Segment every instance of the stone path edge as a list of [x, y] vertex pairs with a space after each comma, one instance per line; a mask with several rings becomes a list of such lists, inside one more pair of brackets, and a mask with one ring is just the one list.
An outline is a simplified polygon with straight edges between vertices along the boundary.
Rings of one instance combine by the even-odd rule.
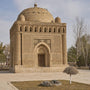
[[12, 89], [13, 90], [20, 90], [18, 89], [12, 84], [10, 83], [12, 82], [7, 82], [8, 84]]

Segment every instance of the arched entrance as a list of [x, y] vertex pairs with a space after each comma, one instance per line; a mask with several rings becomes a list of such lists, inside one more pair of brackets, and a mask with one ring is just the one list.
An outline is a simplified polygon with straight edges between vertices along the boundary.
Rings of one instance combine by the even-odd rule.
[[47, 46], [41, 45], [39, 47], [38, 45], [38, 50], [37, 54], [38, 58], [38, 66], [41, 67], [49, 67], [50, 66], [49, 53], [48, 49], [45, 47]]
[[39, 44], [35, 47], [35, 51], [37, 58], [36, 57], [37, 61], [36, 59], [37, 63], [36, 62], [37, 65], [35, 66], [42, 67], [49, 67], [50, 65], [50, 50], [48, 46], [43, 44]]
[[45, 50], [43, 46], [40, 46], [38, 49], [38, 66], [43, 67], [45, 67], [45, 58], [46, 54]]

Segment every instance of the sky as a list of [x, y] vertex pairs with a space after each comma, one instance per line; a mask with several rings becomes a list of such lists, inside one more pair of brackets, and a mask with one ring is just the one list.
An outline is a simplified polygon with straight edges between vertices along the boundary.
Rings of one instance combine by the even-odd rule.
[[61, 22], [63, 23], [67, 23], [67, 48], [70, 48], [73, 44], [74, 46], [74, 40], [73, 25], [75, 21], [76, 16], [77, 17], [85, 19], [84, 20], [85, 25], [87, 25], [87, 33], [90, 34], [90, 29], [89, 31], [90, 27], [90, 0], [0, 0], [0, 42], [3, 42], [5, 44], [9, 44], [10, 42], [10, 36], [9, 32], [11, 27], [13, 24], [17, 19], [17, 18], [21, 11], [27, 8], [33, 7], [35, 2], [36, 3], [38, 4], [38, 7], [49, 9], [47, 10], [52, 14], [54, 18], [58, 16], [61, 18]]

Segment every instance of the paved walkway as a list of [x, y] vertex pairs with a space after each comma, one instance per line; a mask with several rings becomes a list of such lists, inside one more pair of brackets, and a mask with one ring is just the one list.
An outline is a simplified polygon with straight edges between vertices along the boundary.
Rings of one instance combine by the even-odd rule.
[[[14, 89], [9, 85], [8, 86], [8, 82], [13, 81], [25, 81], [40, 80], [54, 80], [58, 79], [61, 80], [66, 79], [64, 80], [69, 80], [69, 75], [66, 74], [61, 72], [57, 72], [43, 73], [10, 73], [6, 72], [8, 73], [0, 72], [0, 90], [16, 90]], [[75, 75], [72, 76], [72, 81], [74, 81], [83, 83], [90, 84], [90, 70], [79, 70], [79, 74]]]

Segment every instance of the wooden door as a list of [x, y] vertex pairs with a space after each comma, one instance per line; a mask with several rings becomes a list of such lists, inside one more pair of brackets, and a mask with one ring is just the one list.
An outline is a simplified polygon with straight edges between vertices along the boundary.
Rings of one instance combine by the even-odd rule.
[[38, 65], [41, 67], [45, 67], [45, 54], [39, 54], [38, 57]]

